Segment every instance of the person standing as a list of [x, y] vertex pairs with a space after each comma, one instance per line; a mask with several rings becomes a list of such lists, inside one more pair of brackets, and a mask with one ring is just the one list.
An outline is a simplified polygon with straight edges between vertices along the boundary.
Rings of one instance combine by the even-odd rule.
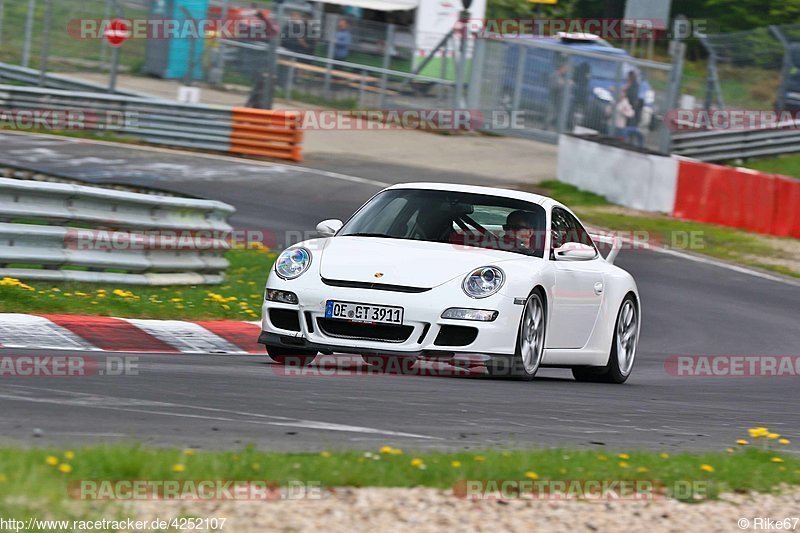
[[337, 25], [337, 30], [334, 37], [334, 59], [341, 61], [345, 61], [349, 54], [349, 50], [352, 43], [352, 35], [349, 29], [348, 21], [344, 18], [340, 18]]

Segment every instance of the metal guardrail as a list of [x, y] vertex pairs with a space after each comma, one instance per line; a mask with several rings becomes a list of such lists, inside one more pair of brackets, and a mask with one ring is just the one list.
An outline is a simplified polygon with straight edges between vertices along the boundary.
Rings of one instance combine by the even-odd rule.
[[672, 134], [672, 153], [694, 158], [703, 161], [720, 161], [743, 158], [770, 156], [783, 154], [800, 152], [800, 122], [778, 124], [777, 128], [766, 128], [746, 130], [714, 130], [676, 133]]
[[[15, 110], [79, 111], [84, 113], [85, 129], [111, 131], [133, 136], [154, 144], [233, 153], [246, 153], [252, 155], [264, 155], [297, 161], [301, 160], [300, 145], [303, 133], [298, 130], [299, 119], [296, 113], [182, 103], [168, 100], [86, 92], [65, 91], [49, 89], [0, 85], [0, 108]], [[251, 129], [247, 141], [249, 151], [238, 150], [242, 142], [233, 132], [243, 121], [243, 117], [248, 118], [245, 122], [261, 125], [267, 118], [271, 118], [271, 126]]]
[[[64, 90], [81, 91], [104, 93], [108, 93], [108, 87], [103, 85], [85, 81], [81, 81], [68, 77], [50, 73], [47, 73], [44, 78], [44, 87]], [[40, 83], [41, 77], [41, 71], [39, 70], [0, 62], [0, 83], [4, 83], [8, 81], [19, 82], [31, 86], [36, 86]], [[148, 98], [151, 96], [144, 94], [131, 91], [119, 90], [115, 90], [114, 94]]]
[[158, 196], [79, 185], [0, 178], [0, 277], [11, 277], [28, 280], [80, 281], [143, 285], [193, 284], [214, 284], [222, 282], [228, 263], [223, 254], [231, 247], [227, 238], [232, 228], [226, 220], [235, 210], [232, 206], [217, 201]]

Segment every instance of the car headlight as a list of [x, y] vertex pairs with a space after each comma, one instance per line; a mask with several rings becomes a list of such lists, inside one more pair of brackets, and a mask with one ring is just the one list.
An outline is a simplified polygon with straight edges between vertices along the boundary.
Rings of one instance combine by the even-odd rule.
[[501, 269], [491, 266], [477, 268], [469, 274], [464, 280], [462, 287], [465, 293], [472, 298], [484, 298], [492, 295], [498, 291], [502, 286], [505, 280], [505, 274]]
[[293, 279], [298, 277], [307, 270], [311, 263], [311, 254], [306, 248], [293, 248], [284, 251], [280, 254], [275, 263], [275, 271], [282, 279]]

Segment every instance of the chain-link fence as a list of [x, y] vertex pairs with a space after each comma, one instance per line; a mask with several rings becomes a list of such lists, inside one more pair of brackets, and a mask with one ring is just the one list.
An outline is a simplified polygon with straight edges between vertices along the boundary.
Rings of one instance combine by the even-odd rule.
[[473, 75], [470, 88], [470, 103], [487, 115], [513, 116], [513, 124], [508, 133], [553, 141], [562, 132], [592, 133], [615, 138], [628, 144], [663, 150], [668, 149], [668, 135], [663, 118], [675, 105], [679, 77], [672, 64], [632, 58], [622, 50], [611, 47], [583, 47], [563, 44], [556, 39], [536, 39], [514, 40], [489, 39], [477, 41]]
[[696, 107], [707, 109], [781, 110], [800, 108], [800, 24], [759, 28], [747, 31], [703, 36], [701, 41], [708, 54], [706, 71], [684, 80], [683, 92], [690, 96]]

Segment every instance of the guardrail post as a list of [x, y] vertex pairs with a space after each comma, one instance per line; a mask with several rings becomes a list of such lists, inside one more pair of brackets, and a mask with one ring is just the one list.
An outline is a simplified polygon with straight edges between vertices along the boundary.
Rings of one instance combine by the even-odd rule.
[[388, 71], [391, 65], [391, 54], [393, 46], [395, 31], [395, 24], [389, 24], [386, 31], [384, 46], [383, 63], [382, 63], [384, 71], [381, 76], [381, 81], [380, 86], [381, 90], [380, 95], [380, 101], [379, 105], [382, 109], [385, 104], [386, 92], [388, 80]]

